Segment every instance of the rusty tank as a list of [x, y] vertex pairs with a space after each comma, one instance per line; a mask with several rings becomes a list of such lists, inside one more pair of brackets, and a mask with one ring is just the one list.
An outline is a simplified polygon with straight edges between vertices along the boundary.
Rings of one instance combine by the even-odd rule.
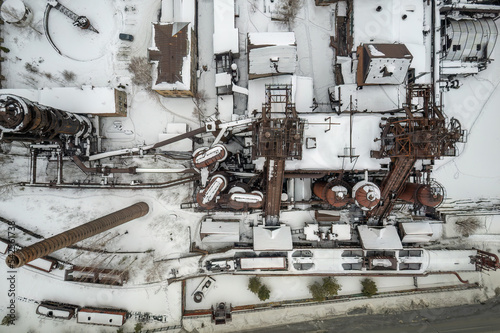
[[380, 203], [381, 193], [379, 187], [373, 183], [365, 180], [360, 182], [356, 183], [352, 190], [353, 191], [353, 195], [355, 202], [361, 209], [365, 211], [369, 211], [376, 207]]
[[217, 202], [217, 198], [220, 194], [227, 186], [228, 182], [226, 178], [222, 175], [218, 174], [213, 176], [210, 180], [205, 188], [199, 190], [196, 196], [196, 200], [198, 204], [202, 207], [206, 209], [211, 209], [215, 208]]
[[313, 186], [313, 193], [324, 201], [336, 208], [342, 208], [346, 206], [350, 201], [350, 186], [346, 183], [342, 181], [338, 180], [334, 180], [328, 183], [323, 181], [316, 182]]

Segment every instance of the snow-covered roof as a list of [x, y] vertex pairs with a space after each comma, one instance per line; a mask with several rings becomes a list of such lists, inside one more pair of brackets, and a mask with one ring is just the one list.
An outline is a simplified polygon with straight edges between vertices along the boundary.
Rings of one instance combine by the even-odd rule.
[[80, 88], [72, 87], [42, 88], [38, 90], [30, 89], [1, 89], [0, 93], [5, 94], [11, 94], [26, 98], [37, 103], [55, 108], [73, 113], [104, 115], [126, 115], [127, 110], [125, 106], [127, 102], [125, 93], [121, 93], [110, 87], [96, 87], [85, 85]]
[[162, 0], [161, 13], [161, 17], [160, 21], [164, 23], [179, 22], [188, 22], [195, 23], [195, 0]]
[[214, 54], [220, 54], [230, 52], [234, 54], [239, 53], [239, 36], [238, 29], [234, 27], [235, 9], [235, 5], [234, 0], [218, 0], [214, 2], [214, 23], [213, 46], [213, 50]]
[[319, 241], [320, 239], [318, 235], [319, 229], [319, 225], [315, 223], [313, 224], [309, 224], [306, 223], [305, 227], [304, 225], [304, 232], [306, 239], [306, 240], [313, 241]]
[[256, 32], [254, 33], [248, 33], [248, 45], [259, 46], [294, 45], [296, 45], [295, 32]]
[[212, 235], [212, 234], [232, 236], [237, 236], [235, 241], [239, 241], [239, 222], [202, 222], [201, 227], [200, 234], [204, 236], [205, 235]]
[[233, 107], [233, 95], [221, 95], [223, 96], [218, 96], [217, 100], [217, 104], [219, 115], [219, 120], [226, 122], [228, 121], [232, 121], [234, 105]]
[[295, 36], [293, 32], [275, 32], [273, 33], [268, 32], [264, 33], [248, 33], [248, 50], [249, 78], [263, 77], [268, 75], [287, 74], [294, 73], [297, 66], [297, 47], [295, 41]]
[[403, 243], [419, 243], [428, 242], [432, 240], [433, 230], [429, 222], [410, 222], [408, 223], [401, 223], [400, 225], [404, 236], [402, 240]]
[[348, 224], [333, 224], [331, 230], [332, 228], [332, 234], [334, 234], [334, 235], [332, 239], [337, 240], [350, 240], [351, 238], [351, 226]]
[[148, 49], [149, 53], [149, 58], [153, 63], [153, 90], [172, 90], [191, 91], [191, 63], [194, 52], [191, 48], [191, 42], [193, 26], [192, 23], [182, 22], [175, 23], [153, 23], [152, 26], [153, 31], [152, 36], [152, 46]]
[[50, 271], [54, 262], [47, 260], [43, 258], [37, 258], [37, 259], [30, 261], [27, 265], [36, 267], [46, 271]]
[[[369, 42], [380, 43], [391, 43], [395, 42], [402, 43], [423, 44], [423, 34], [422, 36], [424, 17], [424, 3], [411, 0], [375, 0], [367, 3], [365, 0], [353, 0], [354, 32], [354, 47], [363, 43]], [[380, 6], [380, 11], [375, 10]]]
[[253, 231], [254, 251], [268, 251], [272, 250], [281, 251], [288, 251], [293, 249], [292, 241], [291, 228], [287, 226], [281, 226], [277, 228], [268, 228], [261, 226], [253, 227]]
[[281, 269], [286, 267], [286, 257], [246, 257], [240, 259], [240, 265], [241, 269], [245, 270], [268, 269]]
[[215, 87], [224, 87], [231, 86], [232, 84], [232, 75], [229, 73], [219, 73], [215, 74]]
[[[168, 123], [166, 129], [166, 133], [160, 133], [158, 138], [158, 142], [170, 139], [179, 135], [187, 132], [187, 124], [183, 123]], [[159, 148], [162, 151], [168, 151], [185, 152], [193, 150], [193, 141], [187, 138], [181, 140]]]
[[369, 250], [380, 250], [403, 249], [401, 241], [395, 226], [375, 227], [370, 227], [366, 225], [358, 225], [358, 230], [363, 248]]
[[290, 74], [295, 72], [297, 64], [297, 50], [296, 46], [284, 45], [280, 45], [278, 46], [269, 46], [250, 49], [248, 54], [249, 64], [249, 74], [250, 78], [269, 75], [286, 74]]
[[[376, 170], [380, 169], [380, 163], [389, 163], [389, 159], [374, 159], [370, 157], [370, 150], [378, 150], [380, 143], [373, 140], [380, 137], [380, 129], [378, 126], [380, 122], [380, 115], [360, 115], [352, 119], [353, 123], [352, 129], [352, 147], [355, 148], [355, 155], [359, 155], [356, 161], [351, 162], [349, 158], [338, 157], [348, 154], [350, 143], [350, 118], [347, 114], [336, 117], [330, 120], [333, 124], [329, 125], [329, 119], [325, 119], [325, 115], [309, 114], [301, 114], [301, 118], [305, 119], [310, 124], [305, 126], [301, 160], [287, 160], [285, 163], [285, 170], [336, 170], [344, 168], [349, 169], [354, 167], [358, 169]], [[310, 149], [306, 148], [307, 138], [316, 138], [316, 148]], [[330, 127], [330, 130], [325, 132]]]
[[358, 89], [357, 84], [344, 84], [332, 88], [332, 93], [336, 100], [340, 100], [341, 105], [339, 106], [341, 111], [350, 111], [351, 107], [350, 105], [351, 97], [352, 95], [352, 110], [366, 111], [370, 112], [385, 111], [401, 108], [400, 102], [406, 99], [406, 87], [399, 85], [374, 85], [364, 86], [363, 89]]
[[357, 81], [358, 85], [369, 84], [399, 84], [403, 83], [405, 79], [412, 60], [412, 55], [404, 44], [364, 44], [358, 48], [358, 66]]
[[92, 312], [88, 312], [80, 310], [77, 315], [77, 323], [86, 323], [102, 325], [113, 326], [121, 326], [124, 321], [123, 315], [114, 314], [106, 313]]
[[[429, 22], [424, 17], [424, 9], [425, 3], [417, 2], [410, 0], [375, 0], [367, 3], [363, 0], [353, 0], [354, 29], [353, 34], [354, 35], [353, 49], [364, 43], [398, 43], [405, 44], [411, 52], [414, 58], [412, 65], [415, 70], [416, 76], [430, 72], [430, 67], [431, 51], [429, 42], [424, 43], [423, 31], [430, 29], [424, 22]], [[416, 83], [430, 83], [430, 74], [416, 78]], [[380, 6], [380, 11], [375, 10]]]

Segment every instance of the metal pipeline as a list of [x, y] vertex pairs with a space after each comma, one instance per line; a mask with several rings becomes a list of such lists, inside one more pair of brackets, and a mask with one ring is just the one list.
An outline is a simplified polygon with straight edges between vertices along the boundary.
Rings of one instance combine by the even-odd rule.
[[53, 252], [88, 238], [145, 215], [149, 212], [149, 207], [145, 202], [140, 202], [133, 205], [71, 229], [56, 235], [34, 244], [8, 255], [6, 259], [6, 264], [11, 268], [18, 268], [36, 259], [47, 255]]

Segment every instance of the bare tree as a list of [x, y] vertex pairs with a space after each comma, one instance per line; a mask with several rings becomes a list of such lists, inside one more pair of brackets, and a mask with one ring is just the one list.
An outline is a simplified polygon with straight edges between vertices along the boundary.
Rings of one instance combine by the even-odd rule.
[[477, 218], [473, 217], [469, 217], [458, 220], [455, 224], [456, 231], [462, 235], [462, 236], [467, 237], [471, 234], [473, 234], [481, 225], [480, 221]]
[[128, 64], [128, 69], [133, 75], [132, 82], [137, 85], [143, 86], [150, 87], [152, 83], [152, 72], [151, 65], [146, 57], [132, 57], [129, 66]]
[[281, 0], [281, 2], [277, 10], [278, 18], [282, 21], [291, 25], [294, 23], [295, 18], [296, 18], [298, 13], [302, 6], [302, 0]]

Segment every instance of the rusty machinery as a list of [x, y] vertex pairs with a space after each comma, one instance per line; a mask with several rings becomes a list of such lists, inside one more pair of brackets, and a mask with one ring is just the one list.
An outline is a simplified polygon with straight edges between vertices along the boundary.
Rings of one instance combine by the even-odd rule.
[[[427, 205], [436, 206], [436, 202], [442, 200], [444, 192], [441, 186], [426, 184], [426, 187], [418, 189], [406, 184], [415, 163], [419, 159], [435, 160], [445, 156], [457, 156], [456, 142], [464, 142], [465, 133], [456, 119], [451, 119], [447, 124], [440, 107], [433, 103], [433, 85], [409, 85], [407, 92], [407, 100], [404, 106], [406, 116], [389, 118], [381, 125], [382, 131], [380, 141], [381, 146], [379, 150], [370, 152], [373, 158], [391, 158], [391, 164], [390, 171], [381, 184], [382, 191], [380, 205], [370, 212], [368, 216], [379, 218], [379, 222], [389, 214], [392, 209], [396, 199], [403, 195], [403, 200]], [[421, 109], [415, 106], [414, 100], [420, 100]], [[427, 182], [430, 183], [430, 168], [427, 168]], [[407, 186], [407, 193], [404, 193]]]
[[0, 95], [0, 128], [2, 141], [22, 141], [33, 142], [54, 141], [57, 139], [68, 138], [83, 139], [89, 137], [93, 131], [93, 127], [89, 119], [85, 117], [39, 104], [22, 97], [8, 94]]
[[304, 121], [298, 117], [295, 107], [291, 97], [292, 85], [266, 85], [266, 100], [262, 108], [262, 116], [254, 125], [252, 134], [253, 140], [252, 160], [261, 157], [266, 157], [265, 168], [266, 176], [264, 177], [266, 198], [265, 203], [265, 220], [267, 225], [275, 225], [279, 224], [279, 215], [284, 178], [285, 164], [285, 160], [290, 159], [302, 159], [302, 147], [304, 127]]
[[130, 221], [143, 216], [149, 212], [149, 207], [145, 202], [140, 202], [79, 226], [66, 231], [29, 246], [8, 255], [6, 259], [7, 265], [11, 268], [18, 268], [36, 259], [47, 255], [53, 252], [73, 244]]

